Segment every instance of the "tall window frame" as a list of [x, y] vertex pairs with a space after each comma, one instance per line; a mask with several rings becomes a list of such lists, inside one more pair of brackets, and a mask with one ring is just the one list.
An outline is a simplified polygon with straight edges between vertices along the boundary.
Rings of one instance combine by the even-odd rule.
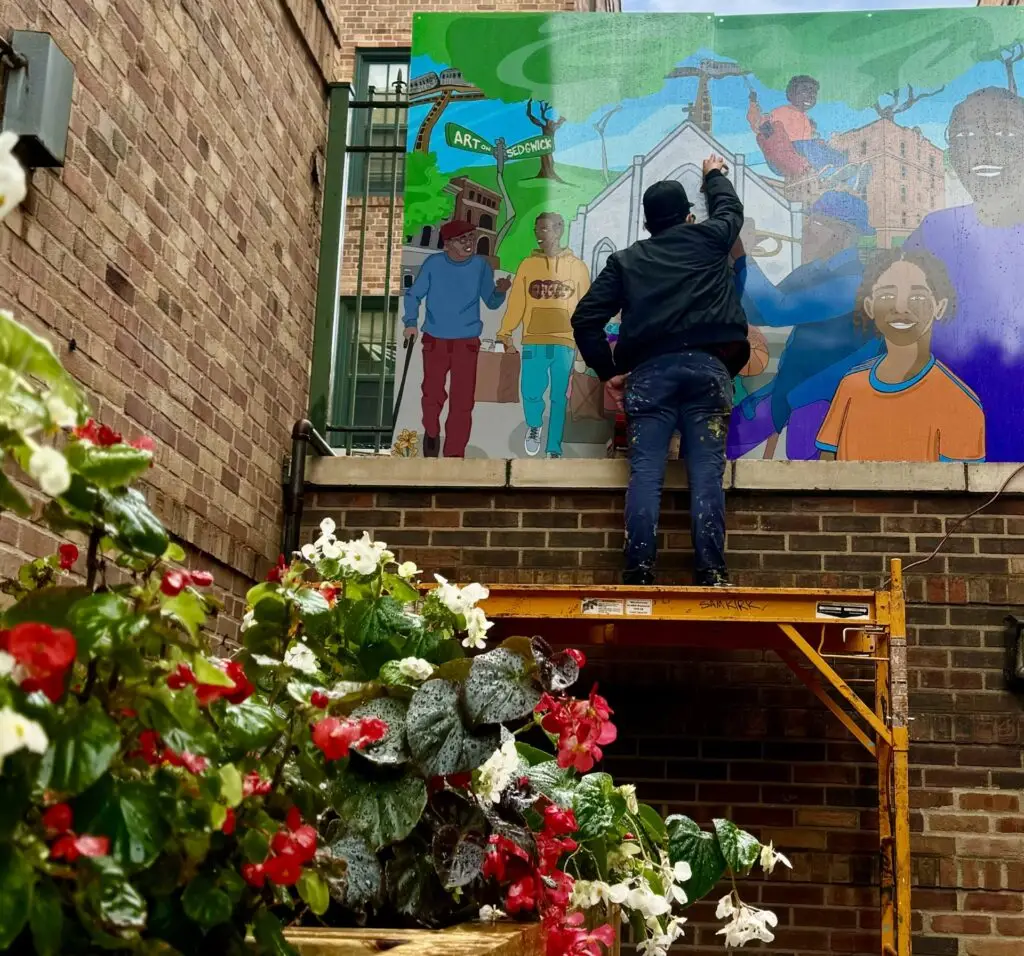
[[[386, 104], [397, 100], [407, 101], [410, 66], [410, 52], [408, 48], [357, 48], [353, 95], [356, 102], [382, 102], [381, 108], [356, 108], [351, 111], [349, 144], [353, 146], [405, 146], [408, 128], [408, 109], [389, 108]], [[360, 198], [365, 191], [367, 196], [389, 196], [393, 187], [399, 197], [405, 190], [405, 162], [403, 153], [350, 153], [350, 165], [348, 181], [348, 198]], [[397, 93], [394, 84], [400, 78], [402, 83], [401, 91]], [[371, 111], [373, 115], [372, 128], [367, 125]]]

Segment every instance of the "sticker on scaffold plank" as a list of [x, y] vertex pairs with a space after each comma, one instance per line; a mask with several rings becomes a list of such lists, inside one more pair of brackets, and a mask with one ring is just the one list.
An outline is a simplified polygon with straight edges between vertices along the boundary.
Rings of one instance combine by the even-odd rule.
[[849, 621], [863, 621], [870, 620], [870, 606], [862, 604], [855, 604], [824, 602], [818, 602], [816, 618]]
[[650, 599], [627, 599], [625, 602], [625, 612], [627, 616], [651, 616], [653, 612], [653, 601]]
[[581, 603], [581, 612], [583, 615], [602, 616], [621, 616], [624, 612], [624, 602], [621, 600], [597, 598], [584, 598]]

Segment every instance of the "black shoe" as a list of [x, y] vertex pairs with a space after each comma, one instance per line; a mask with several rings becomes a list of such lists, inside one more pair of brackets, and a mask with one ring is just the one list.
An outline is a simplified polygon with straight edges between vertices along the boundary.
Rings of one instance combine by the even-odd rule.
[[655, 582], [655, 577], [652, 571], [644, 569], [626, 569], [622, 575], [622, 584], [632, 586], [652, 586]]
[[423, 442], [423, 456], [427, 458], [438, 458], [440, 449], [440, 436], [430, 436], [425, 434]]
[[719, 587], [726, 588], [734, 586], [730, 582], [728, 572], [722, 571], [720, 572], [707, 572], [695, 575], [695, 585], [699, 587]]

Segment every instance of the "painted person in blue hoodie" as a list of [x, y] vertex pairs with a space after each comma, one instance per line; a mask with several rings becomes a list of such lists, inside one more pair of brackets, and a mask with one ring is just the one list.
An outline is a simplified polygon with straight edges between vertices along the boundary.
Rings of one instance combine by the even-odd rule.
[[492, 268], [484, 257], [474, 254], [474, 225], [464, 221], [451, 221], [441, 227], [442, 253], [430, 256], [423, 264], [415, 281], [404, 295], [404, 334], [409, 339], [417, 334], [421, 301], [426, 298], [426, 317], [422, 329], [423, 374], [422, 394], [423, 452], [425, 457], [437, 457], [440, 449], [440, 417], [447, 400], [449, 408], [445, 426], [444, 458], [462, 458], [471, 433], [482, 319], [480, 313], [481, 300], [492, 310], [503, 304], [511, 282], [507, 277], [495, 281]]

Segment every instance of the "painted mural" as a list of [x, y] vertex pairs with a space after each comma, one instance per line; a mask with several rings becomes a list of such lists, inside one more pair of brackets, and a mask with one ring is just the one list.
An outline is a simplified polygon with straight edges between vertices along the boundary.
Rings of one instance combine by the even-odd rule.
[[735, 275], [750, 324], [752, 359], [736, 379], [728, 449], [733, 458], [1024, 462], [1024, 10], [1006, 8], [793, 16], [629, 15], [418, 15], [414, 20], [400, 332], [413, 349], [395, 431], [418, 434], [417, 454], [448, 457], [596, 457], [614, 448], [615, 410], [606, 406], [602, 386], [576, 354], [569, 319], [611, 253], [645, 236], [640, 198], [651, 183], [680, 180], [702, 218], [700, 162], [711, 152], [723, 154], [747, 215]]

